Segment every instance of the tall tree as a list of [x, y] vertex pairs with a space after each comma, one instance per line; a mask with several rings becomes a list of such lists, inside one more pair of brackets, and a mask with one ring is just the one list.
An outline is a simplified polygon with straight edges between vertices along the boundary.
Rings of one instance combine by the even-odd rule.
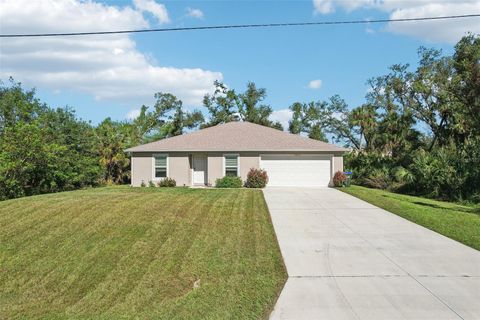
[[104, 175], [103, 180], [108, 183], [120, 183], [126, 181], [129, 177], [129, 166], [130, 162], [124, 150], [128, 147], [128, 135], [127, 126], [123, 123], [113, 121], [109, 118], [107, 118], [98, 125], [96, 129], [96, 138], [98, 146], [98, 160], [104, 170]]
[[7, 127], [11, 127], [20, 122], [28, 123], [35, 120], [39, 115], [47, 109], [46, 105], [38, 100], [35, 96], [35, 90], [24, 90], [20, 82], [15, 82], [13, 78], [9, 78], [8, 83], [5, 83], [0, 80], [0, 138]]
[[406, 100], [407, 104], [406, 107], [411, 110], [413, 117], [425, 123], [429, 128], [432, 134], [432, 141], [429, 147], [430, 151], [434, 146], [436, 142], [443, 146], [448, 142], [453, 120], [451, 117], [456, 107], [450, 93], [451, 80], [453, 76], [452, 59], [448, 56], [442, 56], [441, 50], [428, 49], [421, 47], [419, 50], [420, 59], [418, 69], [413, 73], [411, 85], [408, 77], [404, 81], [403, 85], [406, 89], [410, 99]]
[[0, 199], [12, 198], [21, 196], [75, 189], [86, 186], [93, 186], [99, 184], [102, 174], [102, 169], [98, 162], [93, 136], [93, 129], [91, 125], [76, 118], [75, 114], [68, 108], [53, 109], [44, 104], [37, 99], [33, 90], [25, 90], [17, 83], [12, 80], [9, 85], [0, 85], [0, 116], [1, 120], [0, 137]]
[[307, 134], [309, 138], [310, 138], [327, 142], [328, 140], [323, 130], [326, 128], [325, 109], [325, 102], [318, 102], [302, 103], [296, 102], [289, 107], [292, 112], [292, 118], [289, 122], [289, 129], [290, 133], [299, 134]]
[[204, 122], [204, 118], [202, 113], [197, 110], [191, 111], [193, 112], [183, 110], [181, 104], [175, 108], [174, 114], [169, 117], [161, 131], [162, 131], [162, 136], [169, 137], [183, 134], [185, 131], [185, 129], [193, 129], [197, 127]]
[[451, 91], [458, 106], [455, 110], [454, 116], [455, 118], [455, 126], [453, 129], [457, 142], [462, 142], [470, 138], [480, 136], [480, 35], [469, 34], [461, 39], [455, 47], [455, 53], [453, 56], [453, 66], [455, 70], [455, 75], [452, 80]]
[[290, 106], [292, 113], [292, 118], [289, 124], [289, 131], [296, 134], [305, 133], [310, 137], [325, 141], [327, 141], [326, 135], [329, 134], [335, 142], [339, 143], [359, 149], [362, 147], [359, 138], [358, 129], [349, 121], [350, 113], [347, 103], [337, 95], [331, 97], [328, 101], [322, 101], [306, 103], [295, 103]]
[[254, 82], [248, 82], [246, 91], [238, 95], [238, 99], [236, 100], [238, 104], [238, 109], [240, 116], [242, 120], [271, 127], [281, 128], [282, 129], [279, 123], [272, 122], [269, 118], [273, 111], [271, 106], [262, 103], [265, 99], [267, 95], [265, 88], [257, 88]]
[[[417, 70], [409, 71], [409, 64], [397, 64], [390, 67], [390, 72], [386, 75], [368, 80], [372, 90], [366, 97], [370, 104], [377, 106], [391, 115], [394, 111], [405, 116], [401, 118], [407, 122], [400, 123], [405, 127], [410, 122], [414, 123], [420, 122], [425, 125], [432, 137], [429, 149], [431, 150], [436, 143], [443, 145], [448, 142], [452, 125], [451, 117], [454, 111], [455, 105], [449, 92], [453, 75], [452, 61], [451, 57], [445, 56], [438, 50], [421, 47], [418, 52], [420, 58]], [[391, 121], [396, 121], [393, 117]]]
[[273, 109], [268, 105], [262, 103], [266, 97], [266, 89], [256, 87], [255, 83], [251, 82], [247, 83], [247, 88], [245, 92], [237, 94], [234, 89], [229, 89], [221, 82], [215, 81], [215, 85], [216, 89], [212, 95], [207, 94], [204, 98], [203, 103], [209, 114], [209, 122], [203, 126], [206, 127], [237, 120], [246, 121], [283, 130], [282, 126], [279, 122], [275, 122], [270, 119]]
[[202, 126], [207, 127], [214, 126], [218, 124], [234, 121], [239, 119], [238, 110], [238, 97], [236, 93], [233, 89], [229, 89], [222, 83], [218, 81], [213, 82], [215, 86], [215, 90], [213, 94], [206, 94], [203, 99], [203, 106], [206, 108], [209, 115], [209, 121]]
[[194, 129], [204, 122], [203, 114], [198, 110], [188, 111], [184, 110], [182, 101], [175, 96], [169, 93], [162, 93], [160, 92], [155, 94], [156, 102], [149, 112], [150, 108], [144, 105], [141, 107], [140, 114], [137, 118], [132, 121], [130, 129], [132, 138], [131, 145], [138, 144], [173, 136], [183, 134], [186, 129]]
[[351, 123], [350, 118], [350, 111], [346, 102], [338, 95], [334, 95], [327, 101], [322, 103], [323, 109], [324, 109], [323, 114], [325, 125], [325, 129], [326, 133], [331, 135], [333, 140], [334, 141], [356, 149], [361, 149], [361, 142], [359, 139], [358, 128]]
[[378, 128], [377, 123], [377, 118], [378, 116], [377, 109], [374, 105], [366, 104], [362, 105], [362, 106], [355, 108], [350, 112], [349, 117], [350, 127], [358, 127], [359, 136], [358, 140], [362, 149], [368, 150], [372, 149], [376, 141]]
[[95, 139], [95, 128], [89, 123], [77, 118], [73, 110], [69, 108], [61, 108], [53, 109], [49, 108], [38, 117], [37, 122], [42, 131], [42, 136], [46, 144], [53, 144], [64, 147], [64, 153], [57, 152], [56, 169], [53, 178], [58, 189], [64, 190], [99, 184], [101, 179], [102, 171], [98, 161], [97, 145]]

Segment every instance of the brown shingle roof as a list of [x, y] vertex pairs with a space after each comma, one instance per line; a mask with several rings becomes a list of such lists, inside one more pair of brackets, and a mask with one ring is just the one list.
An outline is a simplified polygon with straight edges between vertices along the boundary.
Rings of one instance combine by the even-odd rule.
[[331, 144], [316, 140], [285, 132], [275, 129], [247, 122], [229, 122], [193, 132], [177, 136], [130, 148], [125, 151], [130, 152], [185, 151], [219, 151], [223, 152], [236, 151], [316, 151], [343, 152], [349, 150]]

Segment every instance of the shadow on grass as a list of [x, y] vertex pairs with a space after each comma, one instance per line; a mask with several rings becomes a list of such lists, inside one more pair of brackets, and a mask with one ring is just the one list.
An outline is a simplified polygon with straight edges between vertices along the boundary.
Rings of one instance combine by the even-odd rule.
[[480, 215], [480, 207], [475, 207], [471, 208], [463, 206], [457, 205], [454, 203], [448, 203], [452, 205], [452, 207], [448, 207], [432, 203], [426, 203], [428, 202], [406, 200], [400, 199], [397, 197], [387, 194], [382, 194], [381, 196], [385, 198], [387, 198], [398, 201], [408, 202], [413, 204], [431, 208], [444, 210], [449, 211], [457, 211], [479, 215]]
[[480, 208], [470, 208], [459, 206], [457, 206], [450, 208], [444, 206], [436, 205], [438, 204], [427, 203], [419, 201], [414, 201], [411, 203], [419, 205], [426, 206], [433, 208], [451, 211], [459, 211], [463, 212], [476, 214], [480, 214]]

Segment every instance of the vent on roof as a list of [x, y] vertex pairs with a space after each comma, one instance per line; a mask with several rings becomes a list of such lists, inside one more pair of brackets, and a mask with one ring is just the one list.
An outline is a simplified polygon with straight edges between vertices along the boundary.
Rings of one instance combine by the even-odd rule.
[[234, 113], [232, 116], [232, 121], [238, 122], [242, 121], [240, 113]]

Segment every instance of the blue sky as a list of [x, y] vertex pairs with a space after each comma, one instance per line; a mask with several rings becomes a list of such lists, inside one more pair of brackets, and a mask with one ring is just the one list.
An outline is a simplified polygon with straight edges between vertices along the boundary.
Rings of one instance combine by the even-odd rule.
[[[409, 63], [416, 66], [418, 46], [441, 48], [447, 54], [453, 53], [453, 44], [467, 31], [480, 32], [477, 18], [462, 21], [436, 22], [422, 22], [399, 25], [380, 24], [224, 30], [141, 34], [132, 35], [73, 38], [21, 40], [5, 40], [1, 42], [0, 77], [4, 80], [11, 75], [29, 87], [36, 87], [39, 97], [52, 106], [72, 106], [81, 118], [97, 123], [106, 117], [122, 121], [136, 112], [142, 104], [152, 105], [154, 93], [158, 91], [172, 92], [184, 99], [186, 108], [201, 108], [201, 95], [211, 90], [213, 79], [220, 78], [230, 87], [243, 91], [247, 81], [253, 81], [260, 87], [267, 88], [268, 102], [276, 111], [275, 117], [284, 122], [289, 118], [285, 109], [295, 101], [322, 100], [339, 93], [352, 107], [362, 104], [367, 88], [365, 82], [370, 77], [384, 74], [393, 63]], [[480, 4], [478, 0], [448, 1], [353, 0], [349, 1], [322, 0], [308, 1], [159, 1], [154, 0], [77, 2], [73, 0], [60, 0], [54, 8], [47, 2], [28, 2], [3, 0], [0, 20], [3, 33], [23, 32], [84, 31], [157, 27], [172, 27], [231, 24], [336, 20], [354, 20], [458, 14], [480, 12]], [[312, 89], [308, 84], [315, 79], [317, 86]], [[28, 27], [20, 23], [26, 19], [31, 22]], [[22, 9], [31, 5], [30, 11]]]

